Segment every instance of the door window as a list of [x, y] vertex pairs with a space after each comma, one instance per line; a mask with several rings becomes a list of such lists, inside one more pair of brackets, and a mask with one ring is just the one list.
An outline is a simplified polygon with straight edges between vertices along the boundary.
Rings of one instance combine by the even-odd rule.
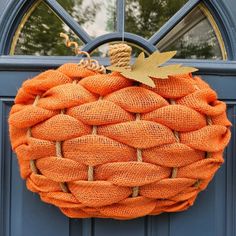
[[[74, 55], [73, 51], [65, 47], [63, 41], [59, 36], [60, 32], [67, 33], [72, 40], [77, 41], [80, 47], [82, 48], [103, 35], [116, 32], [122, 35], [122, 32], [117, 28], [118, 22], [122, 22], [125, 32], [133, 34], [133, 42], [127, 42], [133, 47], [133, 56], [136, 56], [139, 52], [144, 51], [148, 54], [138, 43], [141, 36], [148, 44], [152, 44], [150, 38], [156, 35], [171, 21], [175, 18], [174, 15], [179, 14], [188, 2], [187, 0], [182, 0], [178, 1], [168, 0], [157, 1], [153, 0], [146, 1], [140, 0], [126, 0], [121, 4], [114, 0], [65, 0], [49, 1], [48, 0], [36, 2], [23, 18], [15, 34], [11, 47], [11, 55], [60, 56]], [[227, 58], [225, 47], [221, 33], [212, 15], [205, 5], [201, 3], [191, 10], [178, 22], [156, 42], [152, 46], [161, 51], [178, 50], [176, 58], [205, 59], [221, 60]], [[108, 43], [103, 44], [101, 39], [101, 44], [91, 51], [94, 56], [107, 57]], [[63, 19], [63, 14], [67, 14], [75, 24], [76, 32], [71, 29]], [[57, 13], [53, 10], [52, 2], [55, 2], [60, 9]], [[77, 33], [80, 31], [88, 36], [86, 40]], [[108, 42], [113, 43], [117, 40]]]

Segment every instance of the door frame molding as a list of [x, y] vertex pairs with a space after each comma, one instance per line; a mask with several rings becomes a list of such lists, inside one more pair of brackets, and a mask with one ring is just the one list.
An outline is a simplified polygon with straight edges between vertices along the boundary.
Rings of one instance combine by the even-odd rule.
[[[32, 56], [0, 56], [0, 71], [39, 71], [58, 67], [65, 63], [78, 63], [82, 57], [68, 56], [60, 56], [62, 57], [54, 56], [56, 57], [50, 56], [36, 56], [38, 57]], [[226, 61], [204, 60], [199, 60], [177, 59], [171, 59], [167, 64], [183, 64], [187, 66], [195, 67], [199, 69], [199, 72], [196, 72], [196, 74], [213, 75], [227, 75], [236, 76], [236, 61]], [[94, 59], [98, 60], [101, 64], [106, 66], [110, 64], [109, 59], [105, 58], [93, 57]]]

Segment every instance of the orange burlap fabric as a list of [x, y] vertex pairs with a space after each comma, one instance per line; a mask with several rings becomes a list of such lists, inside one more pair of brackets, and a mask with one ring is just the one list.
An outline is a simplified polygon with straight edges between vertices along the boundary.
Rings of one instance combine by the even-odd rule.
[[107, 217], [119, 219], [129, 219], [149, 215], [155, 215], [164, 212], [173, 212], [185, 210], [194, 203], [197, 194], [205, 188], [223, 162], [222, 153], [230, 139], [229, 122], [226, 116], [226, 105], [222, 102], [217, 100], [217, 95], [209, 86], [198, 77], [187, 75], [175, 76], [165, 80], [154, 79], [156, 86], [155, 90], [143, 85], [138, 86], [118, 73], [104, 74], [99, 74], [74, 64], [66, 64], [55, 70], [49, 70], [24, 83], [19, 90], [9, 117], [11, 143], [18, 157], [21, 175], [26, 181], [28, 189], [39, 194], [43, 201], [58, 206], [65, 215], [76, 218], [95, 217]]

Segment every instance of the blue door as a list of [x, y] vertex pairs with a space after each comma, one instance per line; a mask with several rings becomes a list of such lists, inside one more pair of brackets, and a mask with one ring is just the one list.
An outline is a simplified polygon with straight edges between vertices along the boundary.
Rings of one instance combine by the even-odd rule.
[[26, 190], [24, 181], [20, 178], [17, 160], [10, 146], [7, 121], [9, 111], [13, 103], [16, 93], [23, 81], [49, 68], [55, 68], [66, 62], [78, 62], [78, 58], [73, 56], [73, 52], [66, 48], [62, 40], [58, 36], [60, 32], [66, 33], [95, 58], [105, 65], [109, 63], [107, 57], [107, 47], [108, 43], [119, 41], [125, 41], [132, 46], [134, 58], [141, 50], [148, 54], [158, 49], [159, 51], [177, 50], [178, 54], [173, 61], [200, 68], [198, 74], [216, 90], [220, 99], [227, 103], [228, 116], [234, 127], [236, 123], [236, 16], [236, 2], [231, 0], [159, 0], [108, 0], [104, 1], [100, 0], [46, 0], [42, 1], [24, 0], [0, 0], [0, 119], [1, 140], [0, 145], [0, 236], [119, 236], [214, 236], [236, 236], [236, 163], [235, 128], [232, 128], [232, 138], [225, 153], [225, 162], [205, 191], [200, 194], [194, 205], [188, 211], [144, 217], [135, 220], [123, 221], [108, 219], [68, 219], [56, 207], [42, 203], [37, 195]]

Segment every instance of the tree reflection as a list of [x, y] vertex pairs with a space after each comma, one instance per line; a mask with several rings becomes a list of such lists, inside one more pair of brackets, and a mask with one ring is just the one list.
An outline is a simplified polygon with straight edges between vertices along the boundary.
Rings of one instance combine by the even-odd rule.
[[160, 51], [177, 50], [176, 58], [206, 59], [222, 59], [222, 55], [220, 45], [218, 39], [212, 26], [207, 17], [201, 9], [201, 7], [196, 7], [159, 42], [157, 46]]
[[[52, 55], [74, 55], [74, 53], [69, 49], [65, 47], [64, 42], [59, 36], [60, 32], [68, 34], [71, 39], [77, 41], [81, 46], [82, 43], [77, 36], [75, 36], [71, 30], [59, 19], [47, 5], [42, 2], [36, 8], [28, 19], [21, 32], [19, 36], [17, 44], [15, 50], [15, 54], [22, 55], [43, 55], [47, 56]], [[96, 13], [100, 6], [94, 3], [87, 7], [82, 9], [81, 6], [84, 0], [63, 0], [63, 5], [68, 13], [72, 15], [76, 20], [82, 24], [89, 21], [92, 22]]]
[[126, 0], [126, 22], [125, 29], [127, 32], [131, 32], [149, 39], [150, 35], [151, 36], [173, 16], [188, 0], [177, 0], [179, 1], [173, 0]]
[[175, 58], [183, 58], [200, 59], [204, 59], [213, 58], [214, 55], [213, 54], [212, 50], [213, 46], [208, 44], [207, 42], [202, 42], [197, 44], [191, 43], [187, 43], [185, 40], [181, 39], [176, 43], [165, 50], [170, 51], [178, 50], [176, 55]]
[[[157, 47], [162, 51], [178, 50], [175, 58], [221, 59], [222, 58], [219, 44], [212, 27], [201, 11], [198, 9], [192, 13], [183, 20], [187, 22], [183, 29], [172, 29], [176, 33], [171, 34], [171, 38], [164, 39], [161, 47]], [[150, 37], [168, 21], [187, 1], [185, 0], [148, 0], [150, 1], [142, 0], [126, 0], [126, 31], [140, 35], [146, 38]], [[193, 22], [201, 17], [205, 18], [205, 21], [200, 21], [194, 25]], [[192, 23], [194, 28], [189, 28], [189, 32], [185, 32], [185, 28]], [[165, 46], [169, 44], [168, 39], [174, 42], [169, 46]]]

